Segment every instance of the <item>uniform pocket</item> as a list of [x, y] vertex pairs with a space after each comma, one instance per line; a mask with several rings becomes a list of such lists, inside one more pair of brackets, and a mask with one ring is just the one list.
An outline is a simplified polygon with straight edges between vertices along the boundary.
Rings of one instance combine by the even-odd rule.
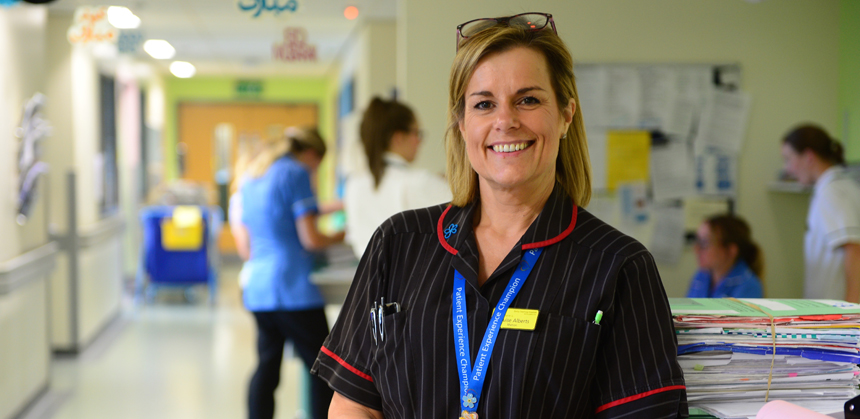
[[378, 343], [374, 368], [374, 377], [379, 377], [375, 383], [382, 399], [384, 417], [389, 418], [399, 418], [406, 417], [412, 410], [410, 391], [415, 387], [413, 381], [415, 376], [412, 372], [412, 353], [409, 347], [408, 330], [408, 311], [401, 311], [384, 316], [381, 328], [381, 335]]
[[590, 410], [589, 391], [595, 369], [594, 364], [597, 351], [601, 326], [577, 318], [551, 314], [547, 314], [543, 322], [539, 323], [536, 331], [538, 335], [533, 349], [530, 354], [529, 369], [526, 373], [527, 378], [523, 384], [525, 394], [522, 417], [544, 417], [561, 418], [578, 417]]

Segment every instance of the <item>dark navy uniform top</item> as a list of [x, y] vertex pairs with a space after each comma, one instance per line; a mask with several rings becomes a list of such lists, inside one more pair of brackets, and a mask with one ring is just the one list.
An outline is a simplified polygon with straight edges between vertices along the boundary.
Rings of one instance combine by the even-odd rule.
[[[457, 418], [461, 408], [452, 319], [452, 296], [455, 267], [465, 278], [471, 357], [474, 361], [492, 312], [526, 249], [543, 247], [543, 252], [510, 308], [540, 310], [535, 330], [500, 329], [477, 410], [479, 418], [664, 418], [687, 417], [687, 401], [682, 371], [677, 361], [677, 346], [669, 305], [652, 255], [638, 242], [614, 229], [575, 205], [557, 184], [541, 213], [483, 286], [478, 286], [478, 252], [471, 224], [477, 204], [459, 208], [444, 205], [399, 213], [379, 227], [361, 261], [341, 313], [311, 370], [340, 394], [360, 404], [383, 412], [385, 418]], [[374, 301], [380, 301], [400, 303], [401, 311], [383, 316], [384, 339], [374, 341], [369, 313]], [[605, 313], [599, 325], [593, 323], [598, 309]]]

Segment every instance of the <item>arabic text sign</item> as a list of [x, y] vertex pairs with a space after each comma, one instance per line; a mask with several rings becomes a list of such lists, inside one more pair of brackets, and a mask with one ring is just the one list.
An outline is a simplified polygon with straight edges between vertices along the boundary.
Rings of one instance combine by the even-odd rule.
[[298, 0], [238, 0], [237, 4], [240, 10], [244, 12], [253, 12], [252, 17], [256, 18], [260, 16], [263, 11], [272, 12], [275, 16], [285, 11], [295, 13], [298, 8]]
[[75, 44], [86, 44], [104, 42], [116, 42], [118, 35], [118, 31], [107, 20], [107, 6], [95, 7], [89, 7], [83, 6], [76, 10], [73, 22], [67, 33], [67, 37], [70, 43]]
[[316, 46], [307, 43], [307, 31], [303, 28], [293, 27], [284, 29], [284, 38], [283, 42], [273, 44], [272, 51], [273, 60], [292, 62], [297, 61], [306, 61], [313, 62], [317, 60], [316, 51]]

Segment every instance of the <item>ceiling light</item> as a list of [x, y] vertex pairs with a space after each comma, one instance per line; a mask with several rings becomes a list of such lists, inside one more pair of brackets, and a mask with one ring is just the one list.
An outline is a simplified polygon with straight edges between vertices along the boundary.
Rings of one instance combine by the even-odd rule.
[[143, 48], [150, 56], [156, 59], [170, 59], [174, 57], [176, 51], [175, 50], [170, 43], [165, 40], [153, 39], [145, 41]]
[[171, 63], [169, 68], [171, 73], [175, 76], [179, 78], [188, 78], [192, 77], [196, 73], [196, 69], [191, 63], [182, 61], [175, 61]]
[[344, 9], [344, 17], [349, 20], [353, 20], [357, 18], [359, 14], [359, 11], [357, 7], [353, 6], [349, 6]]
[[108, 20], [110, 24], [119, 29], [134, 29], [139, 27], [141, 22], [140, 18], [132, 13], [128, 8], [117, 6], [109, 6], [107, 13]]

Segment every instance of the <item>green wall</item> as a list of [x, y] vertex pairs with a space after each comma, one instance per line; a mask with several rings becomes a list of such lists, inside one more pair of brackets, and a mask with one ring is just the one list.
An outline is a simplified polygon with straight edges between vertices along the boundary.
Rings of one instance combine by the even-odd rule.
[[839, 51], [839, 107], [840, 111], [839, 132], [832, 134], [842, 140], [846, 147], [846, 159], [850, 162], [860, 162], [860, 0], [840, 0], [840, 19], [839, 26], [840, 30]]
[[[164, 154], [165, 168], [165, 179], [172, 180], [178, 178], [178, 164], [175, 151], [178, 134], [178, 126], [177, 119], [179, 104], [186, 101], [203, 102], [241, 102], [314, 103], [318, 106], [319, 128], [320, 132], [329, 145], [329, 151], [335, 151], [336, 121], [336, 100], [337, 84], [330, 78], [324, 77], [271, 78], [262, 80], [262, 93], [252, 98], [235, 93], [238, 77], [195, 77], [188, 79], [181, 79], [169, 76], [165, 83]], [[332, 198], [334, 187], [334, 169], [336, 161], [336, 153], [329, 152], [319, 170], [319, 198], [324, 201]]]

